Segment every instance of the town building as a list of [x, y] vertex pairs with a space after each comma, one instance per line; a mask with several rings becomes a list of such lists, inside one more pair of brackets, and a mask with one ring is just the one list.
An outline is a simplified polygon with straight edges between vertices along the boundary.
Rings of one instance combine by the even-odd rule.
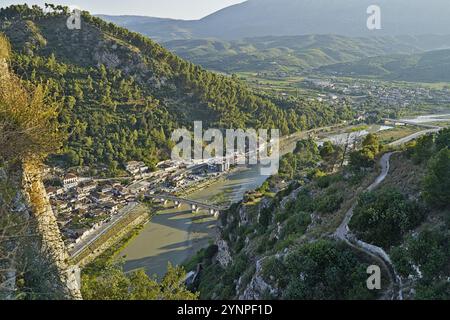
[[79, 180], [77, 176], [73, 174], [70, 173], [64, 176], [62, 183], [63, 181], [63, 185], [66, 190], [74, 188], [78, 186]]
[[129, 161], [125, 166], [126, 170], [132, 175], [135, 176], [147, 172], [149, 168], [146, 166], [144, 162], [136, 161]]

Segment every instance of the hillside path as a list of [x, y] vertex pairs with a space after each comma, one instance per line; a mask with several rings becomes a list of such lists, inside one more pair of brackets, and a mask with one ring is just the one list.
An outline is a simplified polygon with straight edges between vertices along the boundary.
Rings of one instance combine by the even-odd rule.
[[[400, 277], [397, 274], [389, 256], [382, 248], [362, 241], [358, 239], [351, 233], [348, 225], [353, 215], [354, 210], [357, 205], [356, 201], [347, 212], [343, 221], [334, 233], [334, 237], [345, 242], [349, 245], [365, 253], [380, 262], [386, 270], [388, 270], [393, 286], [399, 291], [395, 290], [392, 296], [392, 300], [403, 300], [402, 285]], [[391, 152], [383, 155], [380, 161], [381, 171], [380, 175], [376, 179], [365, 191], [372, 191], [382, 183], [388, 175], [390, 167], [390, 158], [396, 152]]]

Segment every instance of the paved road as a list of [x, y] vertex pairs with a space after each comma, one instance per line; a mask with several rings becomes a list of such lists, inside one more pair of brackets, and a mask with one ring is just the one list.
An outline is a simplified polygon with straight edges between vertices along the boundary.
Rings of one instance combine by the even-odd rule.
[[414, 121], [402, 120], [398, 120], [385, 118], [381, 120], [393, 123], [397, 123], [414, 126], [427, 128], [432, 129], [440, 129], [440, 127], [439, 126], [431, 125], [424, 123]]
[[[381, 182], [385, 180], [390, 168], [390, 164], [389, 160], [393, 153], [387, 153], [380, 159], [381, 172], [374, 182], [367, 188], [367, 191], [371, 191], [375, 189]], [[345, 240], [349, 232], [349, 228], [348, 225], [353, 215], [353, 212], [357, 204], [358, 203], [354, 203], [347, 213], [343, 221], [336, 231], [335, 236], [340, 239]]]
[[[353, 215], [353, 213], [357, 203], [355, 202], [346, 214], [343, 221], [334, 233], [334, 237], [344, 241], [351, 246], [360, 250], [380, 261], [389, 272], [393, 284], [398, 288], [398, 292], [396, 296], [394, 294], [393, 299], [403, 300], [402, 285], [401, 279], [397, 274], [389, 256], [382, 248], [364, 242], [358, 239], [351, 233], [348, 225]], [[372, 191], [380, 185], [388, 175], [390, 167], [390, 158], [395, 152], [384, 154], [380, 161], [381, 172], [374, 182], [367, 188], [367, 191]], [[391, 143], [388, 145], [393, 147], [402, 145], [419, 137], [427, 134], [439, 132], [443, 129], [442, 127], [432, 126], [432, 128], [415, 133]]]
[[[398, 292], [393, 295], [392, 299], [403, 300], [402, 287], [401, 279], [397, 274], [389, 256], [382, 248], [364, 242], [358, 239], [351, 233], [348, 225], [353, 215], [353, 213], [357, 204], [356, 201], [346, 214], [344, 220], [334, 233], [334, 237], [344, 241], [349, 245], [364, 252], [378, 261], [382, 263], [384, 267], [388, 270], [392, 282], [395, 287], [398, 288]], [[390, 165], [390, 159], [394, 152], [384, 154], [380, 161], [381, 172], [374, 182], [365, 190], [372, 191], [382, 183], [389, 173]]]
[[138, 204], [137, 202], [132, 202], [125, 207], [120, 210], [118, 214], [113, 217], [110, 222], [103, 224], [100, 229], [90, 235], [85, 239], [76, 244], [69, 252], [71, 258], [75, 258], [84, 251], [87, 247], [93, 243], [100, 237], [108, 231], [113, 227], [125, 217], [126, 217], [128, 213], [132, 211]]
[[421, 136], [431, 133], [436, 133], [443, 129], [441, 128], [433, 128], [435, 129], [431, 129], [425, 130], [415, 133], [403, 138], [393, 142], [387, 145], [394, 147], [399, 146], [406, 143], [418, 138]]

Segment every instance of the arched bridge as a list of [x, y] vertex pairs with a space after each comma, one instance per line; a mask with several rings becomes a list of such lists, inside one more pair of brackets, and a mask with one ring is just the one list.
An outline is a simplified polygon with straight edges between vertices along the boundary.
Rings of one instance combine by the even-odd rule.
[[200, 210], [208, 210], [211, 215], [218, 216], [220, 212], [228, 209], [227, 207], [223, 207], [215, 205], [207, 204], [194, 200], [187, 199], [167, 194], [145, 194], [146, 198], [158, 200], [165, 204], [169, 201], [173, 202], [176, 207], [180, 207], [182, 204], [186, 204], [190, 205], [193, 212], [197, 212]]

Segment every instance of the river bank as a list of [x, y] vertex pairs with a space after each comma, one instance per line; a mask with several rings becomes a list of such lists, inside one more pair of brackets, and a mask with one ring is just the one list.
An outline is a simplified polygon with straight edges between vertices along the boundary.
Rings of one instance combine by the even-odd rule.
[[[159, 211], [145, 226], [138, 236], [134, 238], [124, 250], [120, 252], [119, 256], [125, 259], [125, 271], [129, 271], [144, 268], [149, 275], [163, 276], [166, 271], [168, 262], [179, 266], [201, 249], [208, 246], [216, 236], [216, 220], [206, 212], [192, 213], [189, 207], [185, 206], [180, 208], [166, 207]], [[210, 183], [206, 183], [204, 188], [197, 188], [184, 197], [206, 203], [235, 203], [241, 201], [247, 191], [256, 189], [262, 185], [268, 177], [260, 175], [260, 166], [253, 166], [228, 173], [222, 177]], [[318, 135], [321, 134], [321, 138], [330, 138], [348, 131], [358, 136], [388, 130], [389, 127], [377, 125], [368, 125], [359, 132], [352, 126], [336, 126], [312, 130], [295, 134], [286, 138], [280, 148], [281, 155], [292, 152], [298, 140], [314, 136], [319, 139]]]
[[[201, 249], [206, 247], [212, 242], [216, 235], [216, 220], [206, 212], [192, 213], [189, 207], [184, 206], [180, 208], [166, 207], [161, 210], [145, 225], [143, 229], [118, 256], [125, 260], [124, 270], [128, 272], [142, 268], [150, 275], [161, 277], [166, 273], [168, 261], [174, 265], [180, 265], [193, 256]], [[247, 191], [259, 188], [269, 177], [260, 174], [261, 168], [258, 164], [247, 168], [238, 167], [218, 178], [191, 189], [187, 192], [183, 192], [183, 196], [190, 199], [206, 203], [236, 203], [242, 200]], [[298, 140], [307, 138], [312, 134], [322, 131], [328, 132], [342, 127], [342, 124], [334, 126], [297, 133], [284, 138], [280, 145], [280, 156], [293, 151]]]

